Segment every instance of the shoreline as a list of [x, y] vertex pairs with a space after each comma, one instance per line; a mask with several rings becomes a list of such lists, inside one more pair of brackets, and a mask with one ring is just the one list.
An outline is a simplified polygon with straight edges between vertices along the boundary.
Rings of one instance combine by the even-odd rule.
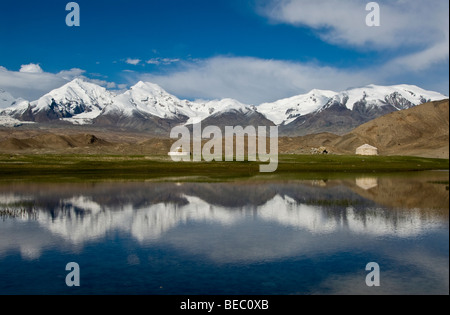
[[339, 174], [372, 174], [426, 171], [449, 171], [449, 160], [404, 156], [365, 156], [329, 155], [325, 156], [309, 155], [279, 155], [278, 170], [273, 173], [259, 173], [259, 166], [265, 163], [257, 162], [173, 162], [166, 156], [130, 155], [57, 155], [52, 154], [40, 155], [18, 155], [0, 154], [0, 181], [87, 181], [110, 180], [150, 180], [155, 181], [168, 179], [172, 181], [225, 181], [257, 178], [290, 179], [335, 177]]

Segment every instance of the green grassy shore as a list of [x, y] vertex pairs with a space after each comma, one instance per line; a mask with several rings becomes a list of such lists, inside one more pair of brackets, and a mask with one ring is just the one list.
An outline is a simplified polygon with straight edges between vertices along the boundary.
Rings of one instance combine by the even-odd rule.
[[2, 154], [0, 158], [0, 181], [90, 181], [113, 180], [209, 181], [221, 181], [254, 178], [301, 179], [322, 178], [325, 173], [329, 177], [334, 174], [377, 173], [404, 172], [431, 170], [449, 170], [449, 160], [398, 156], [352, 156], [330, 155], [279, 155], [278, 170], [274, 173], [259, 173], [260, 162], [172, 162], [168, 156], [123, 156], [101, 155], [8, 155]]

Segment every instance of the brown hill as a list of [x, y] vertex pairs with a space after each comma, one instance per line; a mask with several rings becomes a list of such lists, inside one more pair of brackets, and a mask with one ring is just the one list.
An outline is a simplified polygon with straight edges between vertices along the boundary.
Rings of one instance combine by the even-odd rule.
[[0, 141], [0, 147], [3, 152], [25, 151], [38, 150], [46, 150], [55, 151], [66, 150], [72, 148], [85, 148], [110, 145], [107, 141], [100, 139], [93, 135], [88, 134], [66, 135], [46, 134], [39, 134], [35, 136], [27, 138], [19, 138], [13, 137]]
[[358, 127], [351, 132], [332, 142], [332, 146], [345, 153], [354, 153], [356, 148], [366, 143], [374, 146], [378, 148], [381, 155], [413, 155], [417, 156], [449, 158], [449, 100], [443, 100], [424, 104], [405, 110], [391, 113], [371, 121]]
[[333, 142], [338, 141], [341, 137], [337, 135], [330, 133], [320, 133], [318, 134], [314, 134], [298, 137], [283, 137], [279, 138], [279, 152], [285, 154], [310, 154], [312, 149], [312, 148], [316, 148], [325, 147], [333, 153], [339, 153], [336, 148], [332, 147]]

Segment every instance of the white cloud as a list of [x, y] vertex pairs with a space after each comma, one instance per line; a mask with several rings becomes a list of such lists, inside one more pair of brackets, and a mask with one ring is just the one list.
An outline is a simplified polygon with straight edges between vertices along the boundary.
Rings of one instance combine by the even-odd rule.
[[387, 63], [386, 68], [391, 68], [395, 67], [399, 69], [407, 69], [410, 71], [416, 72], [425, 70], [437, 64], [444, 64], [449, 62], [449, 43], [447, 37], [447, 41], [440, 42], [432, 46], [421, 51], [400, 56], [393, 59]]
[[421, 71], [440, 63], [448, 68], [449, 50], [449, 4], [448, 0], [435, 0], [431, 2], [427, 0], [406, 1], [402, 0], [378, 0], [380, 7], [381, 27], [368, 27], [365, 23], [367, 14], [366, 5], [369, 1], [340, 0], [286, 0], [276, 1], [270, 0], [269, 4], [259, 7], [258, 11], [275, 23], [285, 23], [300, 27], [312, 28], [321, 39], [334, 45], [343, 46], [350, 46], [358, 49], [378, 51], [390, 51], [392, 55], [397, 55], [392, 60], [386, 63], [390, 67], [401, 67], [410, 71]]
[[26, 73], [43, 73], [43, 71], [40, 65], [31, 63], [30, 64], [24, 65], [22, 65], [19, 71], [19, 72]]
[[91, 79], [85, 76], [86, 71], [78, 68], [73, 68], [69, 70], [63, 70], [55, 74], [53, 73], [45, 72], [38, 64], [31, 64], [27, 65], [23, 65], [19, 71], [11, 71], [0, 65], [0, 87], [7, 91], [15, 97], [18, 98], [20, 97], [31, 101], [35, 100], [54, 89], [59, 87], [76, 78], [82, 78], [86, 80], [108, 88], [115, 88], [117, 87], [115, 83], [96, 79]]
[[160, 63], [159, 59], [158, 58], [155, 58], [151, 59], [145, 62], [148, 64], [159, 65]]
[[313, 28], [322, 39], [330, 43], [344, 46], [349, 45], [379, 50], [402, 47], [406, 45], [423, 46], [433, 45], [438, 42], [448, 40], [448, 24], [449, 18], [448, 14], [449, 4], [448, 0], [434, 0], [431, 5], [429, 0], [406, 1], [402, 0], [379, 0], [381, 21], [381, 27], [368, 27], [365, 23], [369, 11], [366, 11], [366, 4], [370, 1], [340, 0], [286, 0], [272, 1], [265, 5], [258, 8], [259, 12], [274, 22], [291, 24], [295, 26], [302, 26]]
[[161, 64], [166, 65], [171, 65], [169, 64], [180, 62], [180, 59], [174, 58], [153, 58], [145, 62], [148, 64], [159, 65]]
[[30, 100], [34, 100], [38, 98], [53, 89], [61, 86], [68, 81], [62, 77], [55, 74], [43, 72], [32, 72], [10, 71], [5, 68], [0, 70], [0, 86], [17, 98], [20, 97]]
[[82, 69], [77, 68], [73, 68], [69, 70], [63, 70], [61, 71], [56, 75], [68, 81], [72, 80], [75, 78], [82, 76], [86, 71]]
[[117, 84], [113, 82], [106, 82], [106, 88], [109, 89], [113, 89], [117, 88]]
[[139, 75], [137, 79], [154, 82], [180, 97], [212, 99], [230, 97], [249, 104], [257, 104], [303, 93], [315, 88], [330, 89], [344, 89], [357, 83], [359, 85], [372, 83], [372, 79], [360, 72], [348, 71], [312, 64], [305, 64], [294, 62], [274, 60], [268, 60], [249, 57], [216, 57], [214, 58], [183, 64], [182, 68], [164, 75], [147, 74]]
[[108, 89], [113, 89], [117, 88], [117, 84], [113, 82], [109, 82], [105, 80], [97, 79], [88, 78], [83, 76], [82, 77], [85, 81], [90, 82], [96, 84], [100, 86], [106, 87]]
[[252, 57], [215, 57], [213, 58], [188, 62], [181, 62], [177, 68], [163, 74], [148, 74], [129, 73], [129, 81], [141, 80], [157, 83], [169, 92], [179, 97], [191, 99], [211, 99], [234, 98], [244, 103], [256, 105], [308, 92], [313, 89], [323, 89], [341, 91], [351, 87], [358, 87], [370, 84], [388, 85], [393, 84], [415, 84], [427, 89], [437, 91], [448, 95], [448, 72], [436, 74], [433, 68], [430, 73], [425, 71], [419, 71], [422, 67], [408, 69], [402, 66], [403, 60], [399, 59], [390, 61], [383, 64], [377, 64], [367, 67], [343, 69], [314, 63], [305, 63], [289, 61], [260, 59]]
[[141, 61], [140, 59], [136, 59], [128, 58], [125, 62], [128, 64], [134, 65], [138, 65]]

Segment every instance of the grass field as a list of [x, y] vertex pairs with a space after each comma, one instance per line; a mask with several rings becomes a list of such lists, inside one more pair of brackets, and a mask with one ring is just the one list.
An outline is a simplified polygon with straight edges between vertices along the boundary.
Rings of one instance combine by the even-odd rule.
[[278, 170], [274, 173], [259, 173], [260, 162], [174, 162], [165, 156], [123, 156], [101, 155], [0, 155], [0, 181], [86, 181], [109, 180], [143, 180], [182, 181], [221, 181], [254, 178], [277, 178], [281, 179], [310, 178], [322, 178], [326, 173], [328, 178], [334, 174], [375, 173], [403, 172], [429, 170], [449, 170], [449, 160], [414, 157], [384, 156], [374, 156], [370, 157], [356, 156], [324, 155], [283, 155], [279, 156]]

